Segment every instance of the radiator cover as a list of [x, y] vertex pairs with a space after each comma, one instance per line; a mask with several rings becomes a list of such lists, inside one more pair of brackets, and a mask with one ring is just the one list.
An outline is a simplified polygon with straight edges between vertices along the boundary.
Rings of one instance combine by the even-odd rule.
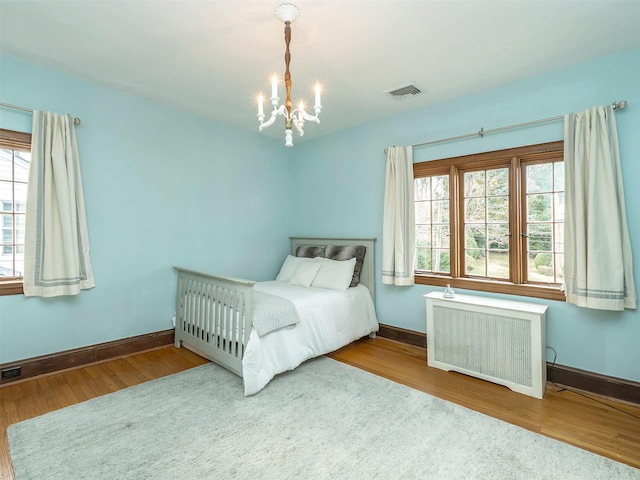
[[506, 386], [512, 390], [538, 398], [543, 398], [546, 382], [546, 368], [545, 351], [546, 347], [545, 328], [547, 306], [536, 304], [457, 294], [452, 298], [443, 298], [441, 291], [426, 294], [427, 308], [427, 349], [428, 365], [445, 370], [463, 373]]

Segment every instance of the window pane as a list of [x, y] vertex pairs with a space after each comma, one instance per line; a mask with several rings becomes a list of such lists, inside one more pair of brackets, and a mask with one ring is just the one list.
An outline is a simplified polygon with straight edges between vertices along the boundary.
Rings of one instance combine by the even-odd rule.
[[503, 222], [508, 221], [509, 217], [509, 200], [507, 196], [502, 196], [498, 197], [490, 197], [487, 199], [488, 203], [487, 214], [487, 222]]
[[508, 176], [509, 172], [508, 168], [503, 168], [499, 169], [487, 170], [487, 195], [492, 196], [509, 195], [509, 180]]
[[554, 240], [554, 251], [561, 253], [564, 252], [564, 223], [559, 223], [554, 226], [555, 231]]
[[448, 249], [433, 249], [433, 260], [432, 271], [439, 273], [450, 273], [450, 255]]
[[27, 183], [28, 179], [29, 164], [31, 157], [31, 152], [23, 152], [15, 151], [14, 181], [18, 182]]
[[2, 221], [2, 227], [5, 228], [11, 229], [13, 226], [13, 219], [12, 215], [1, 215]]
[[425, 178], [419, 178], [415, 179], [414, 186], [414, 196], [415, 200], [430, 200], [430, 177]]
[[440, 176], [421, 177], [415, 179], [416, 248], [416, 270], [431, 273], [449, 272], [449, 232], [449, 175], [438, 175]]
[[526, 166], [527, 189], [525, 193], [526, 197], [527, 219], [526, 231], [528, 235], [526, 243], [528, 263], [526, 274], [528, 282], [536, 282], [546, 284], [557, 284], [562, 282], [562, 277], [564, 242], [564, 162], [548, 162], [548, 163]]
[[484, 250], [486, 243], [486, 238], [485, 225], [469, 224], [465, 226], [465, 247], [470, 248], [479, 248]]
[[564, 205], [565, 197], [564, 192], [558, 192], [560, 193], [555, 193], [553, 198], [554, 200], [554, 208], [553, 206], [554, 214], [554, 221], [559, 222], [564, 222]]
[[431, 222], [431, 217], [430, 215], [431, 211], [430, 207], [431, 207], [430, 202], [420, 201], [415, 201], [415, 218], [416, 224], [425, 224]]
[[486, 215], [485, 208], [485, 198], [484, 197], [480, 198], [465, 198], [465, 222], [485, 222]]
[[433, 199], [449, 199], [449, 179], [448, 175], [438, 176], [432, 177], [432, 191], [431, 189]]
[[416, 252], [417, 250], [416, 260], [417, 264], [416, 266], [417, 270], [431, 271], [431, 249], [427, 248], [417, 247]]
[[552, 191], [553, 179], [553, 167], [551, 163], [544, 163], [546, 164], [531, 165], [527, 167], [526, 177], [527, 179], [527, 193], [548, 192]]
[[551, 253], [541, 252], [531, 257], [529, 264], [528, 278], [532, 281], [546, 283], [555, 283], [553, 255]]
[[494, 250], [509, 250], [509, 224], [491, 224], [487, 226], [488, 248]]
[[15, 205], [15, 212], [25, 212], [26, 210], [27, 188], [27, 184], [14, 183]]
[[13, 181], [13, 175], [12, 166], [13, 162], [12, 155], [13, 150], [0, 149], [0, 180], [4, 180]]
[[486, 192], [485, 183], [485, 171], [479, 171], [477, 172], [468, 172], [464, 174], [464, 197], [484, 197]]
[[554, 165], [554, 191], [564, 191], [564, 162], [556, 162], [552, 165]]
[[486, 271], [485, 258], [482, 251], [478, 250], [473, 250], [467, 249], [465, 252], [465, 271], [467, 275], [480, 276], [486, 276]]
[[529, 224], [528, 237], [528, 251], [532, 253], [539, 252], [552, 252], [552, 224]]
[[424, 247], [431, 247], [431, 225], [416, 225], [416, 245]]
[[449, 248], [449, 225], [433, 225], [433, 246], [437, 248]]
[[449, 199], [446, 200], [432, 201], [432, 219], [433, 223], [449, 223]]
[[552, 199], [552, 194], [539, 194], [527, 196], [527, 221], [552, 221], [552, 211], [551, 207]]
[[510, 278], [509, 267], [509, 256], [508, 252], [502, 251], [488, 251], [487, 260], [487, 276], [491, 278], [508, 280]]
[[564, 277], [564, 256], [562, 253], [558, 253], [555, 255], [556, 261], [556, 282], [560, 283], [561, 282], [563, 281]]

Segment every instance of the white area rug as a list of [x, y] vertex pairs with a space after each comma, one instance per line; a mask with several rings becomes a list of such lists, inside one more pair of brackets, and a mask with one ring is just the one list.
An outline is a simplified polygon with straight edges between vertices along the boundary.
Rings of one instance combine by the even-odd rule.
[[10, 426], [8, 436], [16, 480], [129, 479], [403, 479], [640, 479], [639, 470], [475, 412], [321, 356], [306, 363], [294, 371], [276, 377], [263, 391], [252, 397], [243, 397], [242, 380], [213, 363], [136, 386]]

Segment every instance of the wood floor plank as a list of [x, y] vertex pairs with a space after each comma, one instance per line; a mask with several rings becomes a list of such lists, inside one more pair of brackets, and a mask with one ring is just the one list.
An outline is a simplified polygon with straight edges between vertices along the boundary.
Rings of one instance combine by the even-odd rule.
[[[335, 359], [397, 382], [505, 421], [630, 465], [640, 468], [640, 406], [615, 401], [591, 395], [596, 399], [612, 406], [607, 406], [573, 392], [548, 384], [543, 401], [512, 392], [507, 388], [460, 374], [427, 367], [425, 349], [380, 338], [358, 341], [330, 355]], [[0, 388], [0, 480], [13, 480], [5, 429], [16, 422], [140, 383], [208, 363], [205, 359], [184, 348], [179, 349], [169, 346], [160, 349], [4, 386]], [[627, 411], [639, 418], [632, 417], [615, 409]]]

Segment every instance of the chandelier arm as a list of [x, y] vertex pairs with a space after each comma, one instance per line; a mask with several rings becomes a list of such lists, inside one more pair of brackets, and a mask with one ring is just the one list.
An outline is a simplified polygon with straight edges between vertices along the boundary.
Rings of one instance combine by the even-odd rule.
[[278, 111], [274, 109], [274, 111], [272, 111], [271, 117], [265, 122], [261, 122], [259, 126], [259, 129], [260, 133], [263, 129], [267, 128], [272, 125], [275, 121], [277, 117]]
[[299, 122], [297, 118], [298, 117], [293, 116], [293, 124], [296, 128], [299, 136], [302, 137], [304, 134], [303, 126], [303, 122]]
[[302, 111], [303, 118], [308, 121], [310, 121], [314, 122], [318, 124], [320, 123], [320, 121], [317, 115], [315, 116], [313, 116], [309, 114], [304, 111]]
[[284, 77], [286, 92], [286, 99], [285, 104], [286, 108], [290, 116], [292, 109], [292, 103], [290, 94], [292, 86], [291, 76], [290, 72], [289, 67], [291, 56], [289, 46], [291, 39], [291, 32], [290, 21], [285, 21], [285, 42], [286, 46], [285, 57], [285, 72]]

